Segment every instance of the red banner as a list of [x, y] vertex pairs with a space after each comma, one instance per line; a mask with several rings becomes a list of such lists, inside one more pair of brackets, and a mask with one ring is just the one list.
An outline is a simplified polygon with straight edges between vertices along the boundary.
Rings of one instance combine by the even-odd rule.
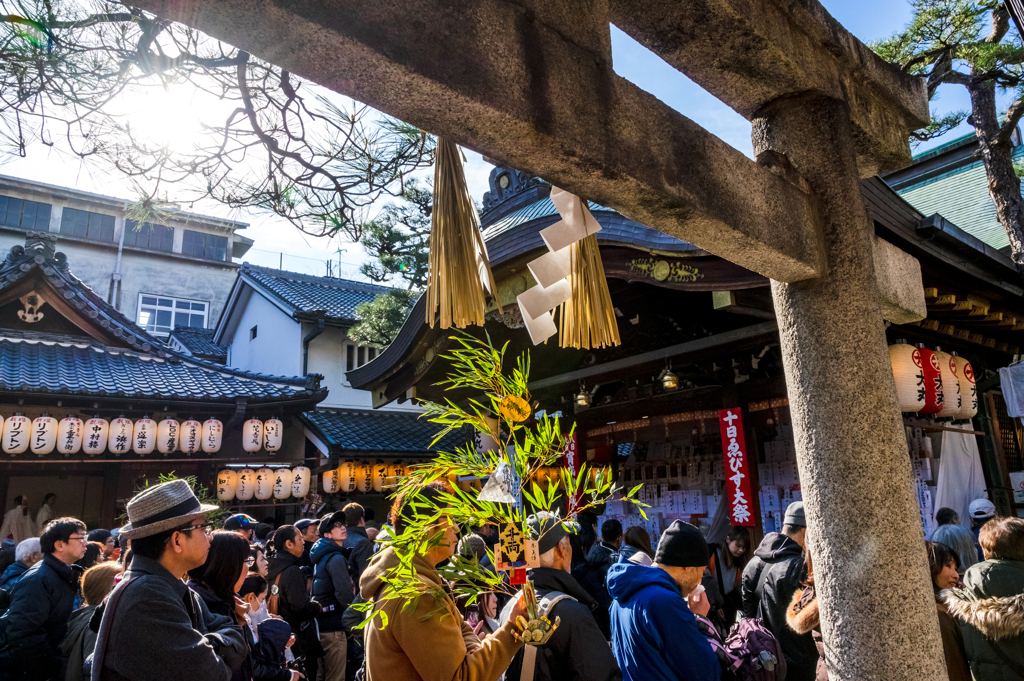
[[749, 460], [745, 442], [741, 412], [740, 408], [720, 410], [719, 415], [725, 468], [729, 518], [732, 526], [754, 526], [755, 522], [749, 474]]
[[[563, 466], [568, 469], [571, 475], [575, 477], [578, 473], [582, 464], [580, 454], [578, 450], [578, 439], [575, 433], [564, 436], [563, 457]], [[569, 505], [567, 517], [575, 517], [575, 510], [577, 510], [580, 494], [576, 498], [569, 500]]]

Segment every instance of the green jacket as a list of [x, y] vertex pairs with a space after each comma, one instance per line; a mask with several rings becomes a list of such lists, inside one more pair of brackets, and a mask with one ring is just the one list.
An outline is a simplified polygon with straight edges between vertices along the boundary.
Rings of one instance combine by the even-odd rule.
[[950, 613], [956, 618], [962, 629], [966, 653], [974, 678], [978, 681], [1019, 681], [1024, 675], [1024, 587], [1024, 562], [1004, 560], [987, 560], [968, 569], [964, 576], [965, 588], [948, 591], [944, 597]]

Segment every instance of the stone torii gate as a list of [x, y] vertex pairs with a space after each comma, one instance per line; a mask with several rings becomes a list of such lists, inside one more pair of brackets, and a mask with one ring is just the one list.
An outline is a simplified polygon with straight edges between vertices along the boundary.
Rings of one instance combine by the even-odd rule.
[[[925, 84], [882, 62], [813, 0], [226, 0], [133, 0], [132, 4], [196, 28], [302, 76], [574, 192], [771, 278], [784, 358], [830, 677], [844, 681], [947, 678], [904, 433], [886, 348], [870, 221], [862, 201], [858, 180], [910, 161], [907, 132], [927, 124]], [[610, 26], [612, 22], [752, 121], [756, 163], [612, 71]]]

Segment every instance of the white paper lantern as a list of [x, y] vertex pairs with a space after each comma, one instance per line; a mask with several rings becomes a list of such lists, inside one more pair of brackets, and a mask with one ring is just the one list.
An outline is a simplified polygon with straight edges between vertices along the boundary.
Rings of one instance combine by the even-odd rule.
[[194, 419], [190, 419], [181, 424], [179, 436], [179, 447], [181, 451], [189, 455], [199, 452], [201, 450], [202, 432], [203, 428], [200, 422]]
[[978, 399], [976, 381], [972, 365], [965, 358], [956, 356], [954, 360], [957, 368], [957, 377], [960, 388], [961, 408], [955, 418], [959, 419], [969, 419], [974, 417], [978, 410]]
[[55, 449], [58, 424], [58, 420], [48, 415], [43, 415], [33, 420], [30, 447], [32, 453], [39, 455], [43, 455], [51, 453]]
[[274, 473], [273, 496], [277, 499], [285, 499], [289, 497], [291, 493], [291, 472], [286, 468], [279, 468]]
[[202, 431], [202, 450], [207, 453], [215, 453], [219, 451], [221, 447], [223, 428], [223, 424], [218, 420], [211, 417], [203, 424]]
[[93, 417], [86, 421], [83, 436], [83, 451], [90, 455], [102, 454], [106, 448], [109, 430], [109, 423], [104, 419], [97, 417]]
[[3, 432], [3, 452], [10, 454], [19, 454], [25, 452], [29, 447], [31, 436], [31, 420], [21, 414], [17, 414], [6, 419], [4, 423]]
[[935, 416], [942, 417], [954, 417], [961, 411], [961, 399], [959, 381], [957, 375], [955, 362], [953, 356], [948, 353], [936, 350], [935, 357], [940, 367], [943, 389], [943, 400], [941, 409]]
[[925, 395], [922, 386], [924, 379], [924, 370], [922, 364], [922, 358], [919, 349], [909, 344], [902, 343], [888, 346], [889, 354], [897, 390], [899, 404], [901, 412], [917, 413], [925, 406]]
[[140, 455], [144, 455], [152, 453], [155, 448], [158, 428], [155, 421], [147, 417], [143, 417], [135, 422], [133, 434], [133, 448], [135, 452]]
[[81, 419], [70, 415], [60, 421], [58, 427], [58, 431], [56, 447], [59, 453], [64, 454], [75, 454], [79, 452], [83, 443], [83, 435], [84, 425]]
[[404, 465], [399, 463], [400, 464], [394, 464], [388, 467], [388, 476], [385, 482], [385, 489], [394, 489], [398, 487], [402, 478], [406, 475], [406, 469]]
[[242, 430], [242, 440], [243, 450], [247, 452], [258, 452], [263, 447], [264, 431], [264, 423], [258, 419], [253, 418], [245, 421]]
[[236, 489], [236, 497], [238, 500], [245, 501], [252, 499], [255, 491], [256, 473], [254, 470], [246, 468], [238, 471]]
[[356, 480], [356, 490], [363, 493], [370, 492], [373, 488], [374, 474], [373, 466], [367, 462], [358, 464]]
[[340, 468], [322, 473], [322, 489], [325, 494], [336, 494], [341, 487], [341, 470]]
[[118, 417], [110, 422], [107, 447], [109, 452], [113, 454], [120, 454], [129, 452], [132, 448], [132, 440], [134, 432], [134, 425], [130, 418]]
[[345, 462], [338, 470], [340, 471], [339, 478], [341, 491], [345, 493], [352, 493], [357, 489], [358, 485], [359, 467], [355, 462]]
[[276, 418], [272, 418], [265, 421], [263, 425], [264, 429], [264, 448], [269, 452], [276, 452], [280, 450], [282, 445], [283, 431], [283, 425], [282, 421]]
[[291, 470], [291, 493], [294, 498], [302, 498], [306, 497], [309, 491], [311, 475], [310, 469], [304, 466], [300, 466]]
[[175, 452], [178, 446], [179, 435], [181, 430], [179, 422], [173, 419], [165, 418], [157, 425], [157, 448], [160, 453], [165, 454], [169, 454]]
[[381, 463], [373, 464], [373, 474], [372, 487], [374, 491], [379, 493], [383, 491], [388, 474], [388, 465]]
[[217, 478], [217, 496], [220, 501], [231, 501], [235, 497], [238, 480], [238, 475], [235, 471], [228, 469], [224, 469], [219, 472]]
[[274, 471], [268, 468], [259, 468], [255, 474], [255, 498], [261, 500], [267, 500], [274, 496], [275, 476]]

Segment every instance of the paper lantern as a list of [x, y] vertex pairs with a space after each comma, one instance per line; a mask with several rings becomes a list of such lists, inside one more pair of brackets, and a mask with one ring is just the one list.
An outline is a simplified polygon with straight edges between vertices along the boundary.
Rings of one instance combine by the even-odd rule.
[[276, 452], [280, 450], [282, 445], [283, 431], [283, 425], [282, 421], [276, 418], [271, 418], [264, 422], [263, 426], [264, 430], [264, 448], [269, 452]]
[[106, 448], [108, 438], [109, 424], [106, 420], [98, 417], [93, 417], [86, 421], [83, 436], [83, 451], [90, 455], [95, 455], [103, 453]]
[[978, 410], [978, 398], [975, 377], [972, 365], [965, 358], [954, 356], [953, 359], [957, 368], [956, 374], [959, 382], [961, 402], [961, 408], [955, 418], [959, 419], [969, 419], [974, 417]]
[[215, 453], [220, 450], [223, 431], [223, 424], [218, 420], [211, 417], [203, 424], [202, 431], [202, 450], [206, 453]]
[[336, 494], [341, 487], [341, 471], [339, 467], [338, 469], [328, 471], [322, 474], [322, 489], [325, 494]]
[[340, 488], [343, 493], [352, 493], [357, 489], [358, 467], [356, 463], [352, 462], [346, 462], [339, 467], [339, 474]]
[[388, 467], [388, 475], [385, 484], [385, 488], [390, 489], [396, 489], [399, 485], [401, 480], [406, 474], [405, 466], [401, 464], [394, 464]]
[[242, 430], [242, 444], [244, 452], [258, 452], [263, 447], [264, 435], [264, 423], [258, 419], [253, 418], [245, 421]]
[[58, 423], [56, 419], [45, 414], [33, 420], [32, 424], [30, 442], [30, 449], [33, 454], [42, 455], [49, 454], [54, 450], [56, 443]]
[[379, 493], [383, 491], [388, 473], [388, 465], [381, 463], [373, 464], [373, 472], [372, 487], [374, 491]]
[[277, 499], [285, 499], [289, 497], [291, 493], [291, 476], [290, 471], [286, 468], [279, 468], [274, 473], [273, 496]]
[[247, 501], [253, 498], [255, 490], [256, 474], [254, 470], [246, 468], [239, 470], [237, 475], [236, 498], [242, 501]]
[[924, 414], [937, 414], [942, 410], [944, 403], [944, 394], [941, 369], [937, 358], [934, 352], [925, 348], [919, 348], [924, 376], [925, 402], [919, 413]]
[[133, 434], [133, 449], [137, 454], [144, 455], [151, 453], [155, 449], [158, 426], [155, 421], [147, 417], [143, 417], [135, 422]]
[[906, 343], [889, 345], [889, 355], [896, 385], [899, 405], [902, 412], [917, 413], [924, 407], [925, 403], [923, 360], [919, 349]]
[[160, 453], [165, 454], [169, 454], [175, 452], [178, 447], [179, 436], [181, 429], [179, 422], [173, 419], [168, 418], [161, 421], [157, 427], [157, 448]]
[[291, 493], [294, 498], [302, 498], [306, 497], [309, 491], [311, 474], [310, 469], [302, 465], [291, 470]]
[[961, 400], [959, 382], [956, 371], [956, 366], [953, 356], [948, 353], [937, 350], [934, 355], [939, 366], [943, 389], [943, 399], [940, 411], [935, 414], [939, 417], [955, 417], [961, 410]]
[[357, 470], [356, 487], [357, 491], [364, 493], [371, 491], [373, 488], [373, 482], [374, 478], [372, 465], [368, 463], [359, 463]]
[[29, 447], [31, 436], [31, 420], [20, 414], [16, 414], [5, 420], [3, 430], [3, 449], [5, 453], [12, 454], [19, 454], [25, 452]]
[[235, 471], [228, 469], [224, 469], [219, 472], [217, 478], [217, 496], [220, 501], [231, 501], [235, 497], [238, 480], [238, 475]]
[[181, 424], [179, 435], [179, 447], [182, 452], [190, 455], [201, 451], [202, 429], [202, 425], [198, 420], [190, 419]]
[[120, 454], [129, 452], [132, 447], [132, 440], [134, 432], [134, 425], [130, 418], [118, 417], [110, 422], [107, 447], [109, 452], [113, 454]]
[[274, 496], [275, 475], [273, 470], [266, 468], [261, 468], [255, 471], [254, 492], [255, 498], [259, 500], [267, 500]]
[[75, 454], [79, 452], [82, 446], [84, 425], [82, 420], [70, 414], [59, 422], [56, 447], [59, 453], [66, 454]]

